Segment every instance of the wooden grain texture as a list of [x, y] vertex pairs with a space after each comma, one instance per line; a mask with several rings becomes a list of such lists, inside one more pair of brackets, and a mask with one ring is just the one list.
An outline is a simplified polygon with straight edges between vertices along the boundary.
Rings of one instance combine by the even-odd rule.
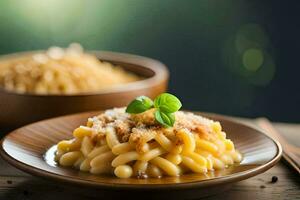
[[257, 120], [257, 124], [271, 137], [279, 141], [282, 146], [283, 150], [283, 156], [284, 160], [290, 164], [290, 166], [294, 168], [296, 172], [300, 175], [300, 148], [290, 143], [285, 137], [280, 135], [280, 134], [268, 119], [264, 118], [260, 118], [258, 119]]
[[[145, 78], [145, 79], [121, 85], [94, 93], [84, 93], [68, 95], [48, 95], [26, 94], [21, 94], [5, 91], [0, 88], [0, 126], [12, 127], [16, 127], [43, 119], [73, 113], [95, 110], [103, 110], [114, 107], [126, 106], [133, 98], [141, 95], [145, 95], [153, 98], [166, 90], [168, 82], [168, 71], [165, 65], [156, 60], [140, 56], [120, 53], [98, 51], [90, 52], [94, 54], [100, 59], [122, 67], [126, 70], [137, 74]], [[11, 56], [16, 57], [25, 53], [17, 53], [7, 56], [1, 56], [0, 58], [4, 59]], [[25, 54], [31, 54], [34, 52], [28, 52]]]
[[[254, 200], [264, 200], [268, 199], [277, 200], [300, 200], [300, 178], [282, 162], [281, 162], [264, 173], [246, 180], [234, 184], [230, 190], [228, 191], [211, 197], [203, 198], [205, 200]], [[11, 166], [0, 158], [0, 200], [39, 200], [43, 199], [48, 200], [63, 200], [70, 199], [74, 200], [85, 199], [104, 199], [104, 196], [100, 195], [96, 198], [92, 198], [89, 196], [90, 192], [82, 193], [79, 194], [74, 191], [64, 187], [60, 184], [58, 185], [51, 182], [36, 178], [21, 171]], [[296, 138], [300, 131], [300, 125], [279, 124], [275, 124], [275, 127], [282, 132], [288, 137]], [[279, 180], [275, 183], [270, 183], [272, 176], [277, 176]], [[133, 194], [133, 197], [138, 197]]]
[[299, 138], [300, 132], [300, 124], [296, 124], [280, 123], [273, 123], [274, 126], [283, 137], [291, 144], [300, 148], [300, 136]]

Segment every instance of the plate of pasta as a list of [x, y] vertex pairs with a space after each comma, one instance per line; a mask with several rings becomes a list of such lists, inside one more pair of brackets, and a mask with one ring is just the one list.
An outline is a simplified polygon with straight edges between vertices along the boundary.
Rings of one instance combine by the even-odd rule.
[[[109, 109], [105, 111], [81, 113], [45, 120], [28, 125], [12, 132], [2, 139], [1, 146], [1, 156], [16, 167], [32, 174], [75, 185], [88, 186], [106, 189], [114, 189], [145, 191], [159, 190], [160, 196], [165, 191], [172, 189], [182, 193], [186, 190], [192, 190], [194, 195], [198, 190], [198, 196], [208, 195], [210, 188], [216, 187], [220, 191], [231, 183], [242, 180], [263, 172], [272, 167], [280, 158], [282, 151], [280, 144], [253, 127], [248, 126], [230, 117], [220, 115], [180, 111], [181, 103], [173, 94], [164, 93], [152, 100], [145, 96], [136, 97], [127, 107]], [[205, 188], [206, 193], [202, 193]]]

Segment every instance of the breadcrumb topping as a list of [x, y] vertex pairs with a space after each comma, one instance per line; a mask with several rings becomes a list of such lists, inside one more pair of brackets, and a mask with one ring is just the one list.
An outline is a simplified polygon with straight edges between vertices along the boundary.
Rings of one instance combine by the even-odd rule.
[[[116, 108], [108, 110], [96, 117], [89, 118], [88, 123], [92, 124], [92, 129], [96, 132], [101, 134], [105, 134], [105, 128], [109, 126], [114, 127], [116, 131], [119, 140], [123, 142], [127, 142], [131, 138], [132, 142], [139, 144], [143, 144], [149, 141], [145, 138], [153, 138], [155, 134], [159, 133], [163, 133], [167, 136], [182, 129], [187, 129], [193, 133], [198, 135], [202, 138], [209, 139], [212, 134], [212, 125], [214, 121], [198, 115], [189, 112], [177, 111], [175, 115], [176, 120], [173, 127], [169, 127], [167, 128], [160, 125], [155, 119], [154, 115], [155, 109], [151, 109], [139, 114], [129, 114], [125, 112], [125, 107], [121, 108]], [[176, 141], [176, 142], [180, 144], [180, 141]], [[143, 152], [142, 148], [140, 151]]]

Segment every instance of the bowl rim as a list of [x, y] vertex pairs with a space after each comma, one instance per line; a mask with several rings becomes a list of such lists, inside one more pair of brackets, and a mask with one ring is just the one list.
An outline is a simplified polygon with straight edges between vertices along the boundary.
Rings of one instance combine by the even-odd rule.
[[[272, 138], [265, 133], [265, 131], [259, 129], [253, 125], [248, 124], [237, 119], [233, 117], [220, 114], [203, 112], [193, 111], [193, 113], [203, 115], [207, 117], [213, 117], [234, 123], [240, 125], [258, 132], [268, 139], [273, 142], [276, 147], [277, 151], [276, 155], [269, 161], [254, 168], [239, 172], [233, 174], [205, 180], [182, 183], [154, 184], [148, 184], [150, 185], [142, 184], [143, 185], [135, 184], [116, 184], [110, 183], [94, 182], [89, 180], [81, 179], [76, 179], [51, 172], [27, 164], [17, 160], [8, 154], [3, 145], [5, 141], [9, 134], [18, 130], [26, 126], [24, 126], [19, 128], [11, 132], [4, 137], [0, 141], [0, 156], [9, 163], [15, 167], [30, 174], [53, 181], [56, 181], [62, 183], [67, 183], [73, 185], [103, 189], [114, 190], [159, 190], [182, 189], [188, 189], [213, 186], [218, 185], [228, 184], [240, 181], [254, 176], [262, 173], [273, 167], [282, 157], [283, 151], [281, 144], [277, 140]], [[27, 126], [56, 118], [69, 117], [82, 114], [93, 114], [102, 112], [104, 111], [90, 111], [88, 112], [84, 112], [56, 117], [43, 120], [39, 121], [26, 125]]]
[[[128, 83], [122, 84], [117, 85], [106, 89], [102, 89], [98, 91], [92, 92], [83, 92], [71, 94], [38, 94], [27, 92], [29, 93], [21, 93], [13, 91], [6, 90], [0, 86], [0, 93], [11, 95], [23, 96], [28, 97], [72, 97], [93, 96], [110, 94], [121, 93], [125, 93], [131, 91], [139, 90], [155, 86], [169, 79], [169, 71], [166, 65], [159, 61], [155, 59], [143, 56], [132, 54], [116, 52], [111, 51], [91, 50], [87, 50], [84, 52], [95, 55], [98, 59], [103, 60], [109, 62], [121, 62], [134, 65], [148, 69], [154, 72], [154, 75], [148, 78]], [[6, 59], [12, 58], [14, 57], [28, 55], [45, 52], [47, 50], [34, 50], [32, 51], [24, 51], [13, 53], [0, 55], [0, 61]]]

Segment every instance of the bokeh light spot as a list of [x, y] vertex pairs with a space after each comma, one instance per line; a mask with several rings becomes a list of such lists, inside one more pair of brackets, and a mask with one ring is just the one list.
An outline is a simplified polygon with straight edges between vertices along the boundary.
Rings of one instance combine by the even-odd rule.
[[239, 29], [236, 36], [235, 43], [236, 48], [238, 52], [238, 53], [242, 53], [246, 50], [250, 48], [256, 48], [263, 49], [268, 46], [270, 42], [266, 32], [265, 32], [263, 27], [258, 24], [246, 24], [239, 28]]
[[247, 70], [255, 72], [256, 71], [262, 66], [264, 60], [264, 56], [262, 50], [252, 48], [254, 49], [249, 49], [245, 51], [242, 58], [243, 62], [243, 65]]

